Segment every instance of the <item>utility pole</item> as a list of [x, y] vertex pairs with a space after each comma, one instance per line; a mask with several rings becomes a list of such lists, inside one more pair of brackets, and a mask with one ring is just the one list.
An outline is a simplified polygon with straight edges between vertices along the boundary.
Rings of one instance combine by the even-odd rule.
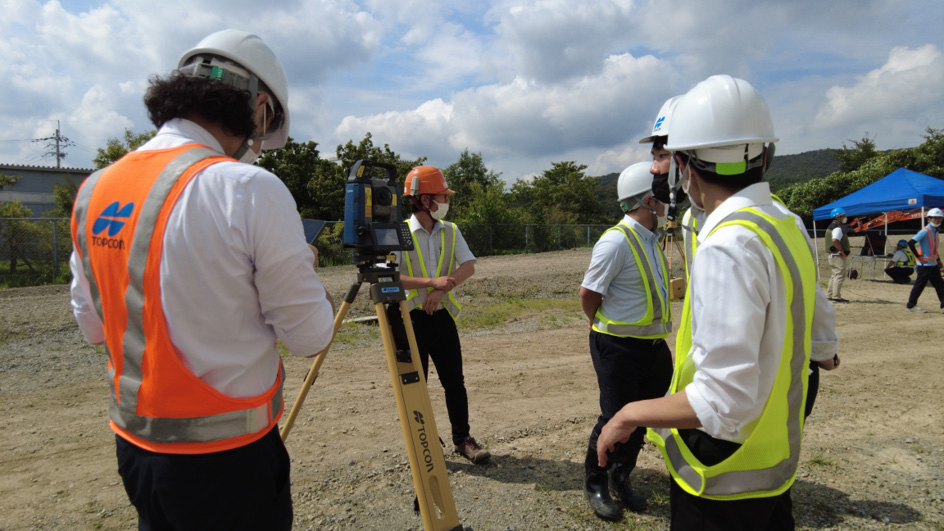
[[35, 142], [42, 142], [54, 140], [55, 142], [55, 153], [47, 153], [45, 156], [54, 155], [56, 159], [56, 167], [61, 169], [61, 160], [68, 154], [61, 151], [61, 148], [69, 146], [74, 146], [75, 144], [67, 138], [61, 135], [59, 119], [57, 122], [57, 127], [54, 136], [32, 140]]

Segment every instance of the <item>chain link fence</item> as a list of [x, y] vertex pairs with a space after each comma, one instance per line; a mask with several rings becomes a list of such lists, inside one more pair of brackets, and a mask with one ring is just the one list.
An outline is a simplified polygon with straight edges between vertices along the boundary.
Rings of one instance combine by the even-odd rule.
[[[66, 218], [0, 218], [0, 287], [16, 287], [69, 282], [71, 278], [68, 262], [71, 251], [70, 219]], [[459, 227], [473, 254], [478, 257], [555, 251], [592, 247], [603, 232], [612, 226], [600, 224], [504, 224], [460, 223]], [[317, 242], [322, 266], [347, 265], [354, 263], [352, 250], [343, 247], [343, 222], [330, 222]], [[681, 263], [680, 250], [671, 245], [666, 248], [674, 271]]]
[[70, 229], [70, 220], [66, 218], [0, 218], [0, 287], [17, 287], [69, 282], [71, 278], [68, 263], [72, 247]]

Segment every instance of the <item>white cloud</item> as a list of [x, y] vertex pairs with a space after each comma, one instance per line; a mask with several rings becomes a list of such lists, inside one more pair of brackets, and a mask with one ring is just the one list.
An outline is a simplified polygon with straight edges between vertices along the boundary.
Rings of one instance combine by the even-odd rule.
[[213, 31], [232, 26], [259, 34], [279, 55], [289, 76], [293, 139], [317, 141], [325, 152], [371, 131], [376, 142], [409, 157], [427, 156], [436, 164], [452, 164], [464, 148], [481, 154], [487, 166], [510, 180], [544, 171], [553, 162], [569, 160], [588, 165], [588, 174], [612, 173], [649, 156], [637, 139], [646, 134], [658, 108], [667, 97], [684, 92], [710, 74], [728, 73], [751, 81], [770, 102], [782, 154], [835, 146], [870, 133], [880, 149], [918, 145], [926, 126], [944, 128], [944, 68], [942, 64], [944, 4], [938, 0], [801, 0], [786, 2], [675, 0], [600, 0], [575, 4], [569, 0], [402, 0], [299, 0], [261, 5], [249, 0], [164, 0], [158, 3], [135, 0], [6, 0], [0, 18], [0, 162], [20, 162], [36, 148], [27, 139], [49, 136], [61, 119], [64, 133], [86, 149], [71, 151], [67, 164], [86, 167], [105, 139], [151, 129], [141, 100], [149, 75], [169, 73], [182, 52]]
[[334, 134], [340, 138], [361, 138], [368, 131], [394, 148], [412, 154], [454, 158], [465, 149], [475, 152], [485, 152], [491, 157], [541, 157], [589, 148], [618, 151], [622, 154], [598, 157], [593, 167], [610, 172], [630, 161], [635, 148], [616, 147], [636, 143], [645, 134], [674, 76], [669, 65], [651, 56], [637, 58], [624, 54], [603, 60], [601, 73], [558, 84], [542, 85], [519, 78], [510, 83], [488, 85], [455, 93], [449, 103], [439, 99], [426, 102], [413, 110], [385, 113], [362, 117], [347, 116]]
[[522, 78], [539, 82], [557, 82], [571, 78], [598, 74], [603, 66], [601, 61], [615, 49], [623, 47], [636, 27], [631, 16], [633, 2], [613, 0], [575, 4], [569, 0], [530, 0], [532, 1], [500, 4], [491, 10], [490, 17], [500, 20], [495, 31], [502, 39], [503, 45], [496, 47], [495, 53], [508, 53], [514, 62], [514, 71]]
[[819, 110], [815, 122], [819, 128], [829, 129], [843, 127], [853, 123], [872, 123], [878, 127], [880, 120], [914, 118], [930, 107], [940, 109], [944, 103], [944, 55], [933, 45], [929, 44], [914, 50], [903, 47], [892, 48], [885, 65], [861, 77], [855, 85], [849, 87], [833, 86], [826, 93], [826, 101]]

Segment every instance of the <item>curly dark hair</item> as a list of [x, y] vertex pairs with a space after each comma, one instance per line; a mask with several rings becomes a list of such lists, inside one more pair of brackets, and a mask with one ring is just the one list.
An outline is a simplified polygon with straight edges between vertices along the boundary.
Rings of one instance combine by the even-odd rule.
[[251, 136], [256, 128], [254, 120], [254, 105], [250, 103], [251, 94], [245, 90], [240, 90], [224, 84], [218, 80], [212, 80], [184, 75], [176, 71], [166, 78], [152, 76], [149, 81], [149, 87], [144, 97], [150, 120], [158, 129], [173, 118], [183, 118], [195, 114], [207, 120], [221, 124], [225, 131], [235, 136]]

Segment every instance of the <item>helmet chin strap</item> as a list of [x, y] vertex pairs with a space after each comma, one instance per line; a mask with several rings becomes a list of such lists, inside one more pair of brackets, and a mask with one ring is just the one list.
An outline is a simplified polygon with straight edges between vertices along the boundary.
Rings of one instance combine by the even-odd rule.
[[670, 166], [668, 175], [669, 195], [670, 200], [666, 210], [666, 219], [671, 222], [675, 222], [677, 215], [677, 210], [676, 195], [675, 191], [678, 184], [678, 167], [676, 163], [675, 154], [671, 153]]

